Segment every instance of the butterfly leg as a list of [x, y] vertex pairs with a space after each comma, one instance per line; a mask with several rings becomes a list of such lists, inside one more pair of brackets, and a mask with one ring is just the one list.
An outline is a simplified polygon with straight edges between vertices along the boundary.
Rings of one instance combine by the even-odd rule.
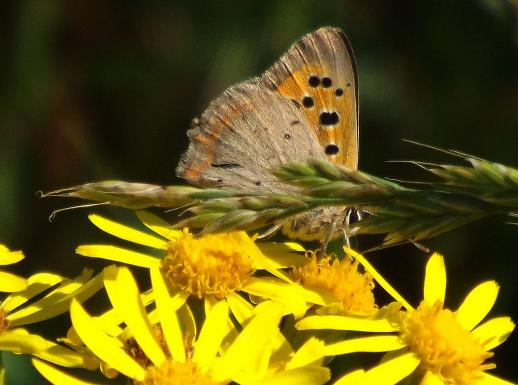
[[321, 254], [323, 256], [325, 256], [328, 244], [335, 233], [336, 229], [337, 222], [336, 219], [333, 219], [332, 223], [331, 221], [331, 226], [325, 237], [323, 243], [322, 241]]
[[350, 236], [349, 236], [348, 232], [351, 224], [355, 222], [360, 221], [363, 219], [362, 211], [358, 210], [354, 208], [348, 208], [345, 217], [344, 227], [341, 229], [343, 233], [345, 243], [347, 247], [347, 248], [351, 248]]
[[257, 237], [257, 239], [267, 239], [271, 237], [279, 231], [282, 227], [282, 225], [280, 224], [276, 224], [266, 230]]

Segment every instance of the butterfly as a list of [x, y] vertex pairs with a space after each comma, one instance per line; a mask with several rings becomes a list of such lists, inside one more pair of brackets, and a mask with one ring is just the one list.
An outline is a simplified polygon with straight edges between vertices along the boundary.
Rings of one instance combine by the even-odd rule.
[[[190, 142], [187, 150], [183, 155], [176, 170], [177, 175], [195, 185], [284, 194], [294, 191], [294, 187], [286, 185], [272, 176], [271, 170], [282, 164], [303, 162], [310, 158], [324, 159], [353, 169], [357, 169], [359, 132], [358, 123], [358, 84], [355, 60], [351, 46], [343, 31], [337, 28], [324, 27], [307, 34], [297, 41], [262, 75], [231, 86], [210, 103], [200, 117], [194, 119], [187, 133]], [[303, 240], [320, 240], [331, 232], [333, 236], [344, 226], [348, 209], [337, 207], [317, 209], [288, 218], [280, 226], [287, 237]]]

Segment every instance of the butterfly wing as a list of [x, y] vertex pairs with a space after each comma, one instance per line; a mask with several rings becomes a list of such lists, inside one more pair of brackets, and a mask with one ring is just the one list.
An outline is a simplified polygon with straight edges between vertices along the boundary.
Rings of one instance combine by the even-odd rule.
[[262, 76], [261, 81], [266, 87], [290, 99], [297, 101], [324, 149], [328, 159], [338, 164], [357, 169], [358, 159], [358, 142], [359, 138], [358, 121], [358, 85], [355, 60], [351, 46], [345, 34], [339, 28], [324, 27], [304, 36], [298, 41]]
[[194, 119], [191, 128], [187, 133], [190, 140], [189, 148], [182, 157], [176, 171], [177, 175], [195, 184], [206, 186], [216, 186], [252, 190], [262, 189], [274, 192], [287, 192], [287, 186], [279, 182], [271, 173], [271, 169], [278, 165], [293, 162], [302, 162], [310, 157], [325, 158], [324, 152], [306, 117], [299, 104], [265, 87], [256, 78], [230, 87], [219, 97], [213, 101], [199, 119]]
[[195, 184], [243, 189], [263, 189], [276, 192], [285, 192], [288, 187], [272, 178], [271, 169], [281, 164], [303, 162], [309, 157], [327, 159], [356, 169], [358, 157], [358, 98], [356, 74], [354, 59], [349, 43], [340, 29], [325, 27], [304, 36], [297, 42], [269, 69], [260, 77], [232, 86], [211, 103], [199, 119], [195, 119], [187, 133], [190, 140], [189, 148], [182, 157], [176, 171], [177, 175]]

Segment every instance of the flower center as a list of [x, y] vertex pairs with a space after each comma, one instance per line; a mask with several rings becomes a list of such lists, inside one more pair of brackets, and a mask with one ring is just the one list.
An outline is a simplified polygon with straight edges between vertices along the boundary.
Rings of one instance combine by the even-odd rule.
[[209, 377], [208, 375], [200, 371], [198, 367], [191, 361], [179, 362], [168, 359], [159, 367], [152, 366], [147, 369], [144, 381], [138, 384], [145, 385], [224, 385], [229, 383], [227, 382], [218, 382]]
[[311, 261], [304, 266], [295, 268], [293, 272], [295, 279], [306, 287], [318, 289], [324, 289], [333, 293], [340, 301], [340, 307], [339, 312], [345, 314], [371, 314], [377, 310], [372, 291], [374, 287], [374, 283], [371, 275], [367, 273], [363, 273], [358, 270], [359, 264], [356, 260], [352, 261], [348, 259], [340, 260], [333, 256], [326, 256], [321, 259], [317, 259], [315, 252], [310, 252]]
[[230, 234], [207, 235], [197, 239], [185, 228], [182, 234], [176, 241], [169, 243], [168, 253], [162, 262], [161, 270], [167, 278], [172, 288], [187, 291], [200, 298], [210, 295], [223, 298], [233, 291], [238, 290], [242, 287], [243, 283], [253, 272], [252, 263], [246, 248], [237, 238]]
[[441, 376], [446, 384], [466, 385], [476, 382], [480, 377], [480, 372], [486, 370], [494, 368], [495, 364], [483, 364], [486, 359], [492, 357], [493, 353], [486, 351], [483, 345], [479, 342], [465, 329], [457, 321], [453, 312], [447, 309], [443, 309], [443, 304], [439, 301], [431, 306], [423, 301], [416, 310], [409, 311], [402, 320], [401, 337], [409, 347], [421, 360], [421, 367]]

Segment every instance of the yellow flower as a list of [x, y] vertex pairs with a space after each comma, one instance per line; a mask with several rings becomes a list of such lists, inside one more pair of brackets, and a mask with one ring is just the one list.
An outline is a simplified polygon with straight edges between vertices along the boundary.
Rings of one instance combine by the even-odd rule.
[[[16, 275], [6, 272], [0, 270], [0, 292], [14, 292], [22, 290], [26, 288], [27, 284], [25, 279]], [[8, 265], [16, 263], [23, 259], [25, 257], [21, 251], [12, 251], [8, 249], [4, 244], [0, 244], [0, 265]], [[0, 324], [0, 329], [3, 326]], [[1, 324], [1, 318], [0, 314], [0, 322]]]
[[[6, 350], [11, 352], [32, 354], [43, 359], [65, 366], [76, 367], [90, 367], [94, 364], [88, 358], [74, 352], [60, 345], [34, 334], [29, 333], [23, 326], [43, 321], [54, 317], [67, 311], [73, 297], [81, 301], [85, 300], [97, 292], [102, 286], [101, 275], [91, 278], [92, 272], [85, 269], [82, 274], [73, 280], [64, 278], [58, 275], [49, 273], [37, 273], [26, 279], [26, 288], [9, 295], [0, 302], [0, 350]], [[36, 296], [43, 296], [35, 301]]]
[[[90, 316], [76, 300], [72, 303], [70, 312], [75, 331], [89, 349], [110, 367], [126, 376], [136, 384], [162, 385], [191, 384], [216, 385], [228, 384], [232, 382], [240, 384], [299, 384], [316, 385], [325, 383], [330, 377], [329, 370], [321, 366], [323, 355], [323, 344], [312, 338], [298, 352], [293, 352], [280, 342], [278, 325], [283, 314], [282, 307], [274, 302], [266, 301], [256, 307], [256, 311], [239, 333], [230, 327], [229, 308], [226, 301], [215, 302], [207, 311], [201, 330], [197, 332], [194, 322], [182, 322], [180, 308], [186, 310], [185, 297], [180, 294], [170, 295], [164, 277], [157, 266], [150, 269], [157, 310], [147, 314], [134, 278], [127, 267], [106, 270], [105, 285], [115, 312], [121, 316], [133, 343], [128, 347], [128, 341], [121, 338], [124, 333], [117, 336], [110, 335], [96, 318]], [[88, 384], [52, 366], [36, 359], [33, 364], [48, 380], [57, 385]]]
[[[355, 338], [326, 346], [326, 354], [333, 355], [362, 351], [379, 352], [389, 351], [382, 363], [364, 373], [363, 383], [375, 383], [381, 385], [395, 384], [413, 373], [422, 377], [421, 384], [469, 385], [511, 384], [486, 372], [496, 366], [492, 363], [486, 363], [487, 359], [493, 356], [491, 350], [505, 341], [516, 325], [507, 317], [498, 317], [479, 323], [486, 317], [496, 300], [499, 287], [494, 281], [483, 282], [474, 288], [466, 297], [458, 309], [454, 311], [444, 308], [446, 285], [446, 274], [443, 257], [436, 253], [431, 256], [426, 267], [423, 299], [417, 308], [412, 307], [370, 264], [365, 258], [351, 250], [346, 251], [356, 258], [383, 288], [407, 310], [392, 314], [384, 319], [372, 320], [363, 320], [359, 323], [349, 317], [309, 317], [299, 322], [297, 326], [301, 329], [333, 329], [378, 332], [398, 332], [394, 334]], [[344, 380], [342, 385], [350, 383]]]
[[[325, 305], [336, 299], [304, 288], [292, 282], [290, 278], [279, 269], [304, 263], [305, 259], [294, 250], [301, 250], [292, 244], [256, 243], [243, 231], [197, 237], [186, 230], [175, 230], [159, 218], [146, 212], [136, 213], [142, 223], [157, 235], [154, 235], [123, 225], [97, 215], [90, 215], [90, 219], [97, 227], [110, 234], [125, 240], [154, 249], [146, 252], [139, 252], [116, 246], [95, 244], [79, 246], [75, 252], [84, 256], [112, 260], [150, 269], [158, 267], [166, 278], [168, 287], [175, 292], [180, 292], [203, 299], [209, 304], [223, 299], [227, 301], [233, 313], [239, 321], [242, 313], [250, 314], [252, 307], [238, 292], [244, 292], [254, 297], [274, 300], [281, 303], [291, 312], [297, 316], [302, 316], [308, 307], [307, 303]], [[258, 270], [265, 270], [275, 277], [263, 276], [258, 278], [254, 273]]]
[[367, 273], [359, 272], [359, 262], [348, 258], [341, 260], [332, 255], [317, 258], [316, 252], [307, 252], [310, 257], [309, 262], [302, 266], [293, 268], [293, 275], [296, 281], [308, 289], [317, 290], [323, 290], [333, 294], [336, 298], [337, 302], [328, 306], [319, 307], [316, 311], [319, 314], [373, 315], [377, 310], [373, 293], [374, 283], [372, 277]]

